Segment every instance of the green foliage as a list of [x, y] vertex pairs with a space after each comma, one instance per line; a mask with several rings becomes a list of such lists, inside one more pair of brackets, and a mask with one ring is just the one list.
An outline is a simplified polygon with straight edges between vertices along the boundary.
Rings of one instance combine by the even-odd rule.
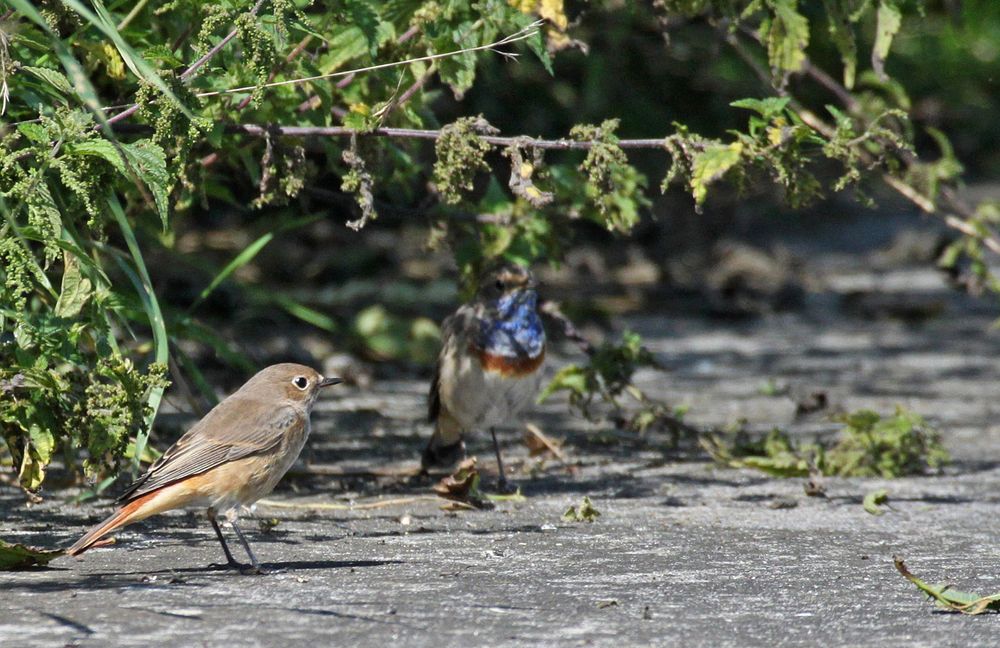
[[586, 175], [585, 196], [595, 207], [600, 221], [610, 230], [628, 234], [639, 221], [639, 209], [650, 204], [642, 192], [646, 185], [645, 177], [629, 164], [627, 157], [618, 144], [618, 138], [615, 133], [619, 123], [615, 118], [604, 122], [600, 126], [588, 125], [577, 125], [570, 132], [570, 136], [578, 140], [593, 143], [579, 170]]
[[729, 443], [711, 435], [702, 440], [702, 445], [717, 461], [731, 467], [752, 468], [780, 477], [805, 477], [815, 470], [822, 474], [846, 477], [873, 477], [892, 478], [922, 473], [942, 467], [950, 458], [941, 443], [939, 435], [921, 416], [898, 407], [893, 417], [884, 417], [866, 409], [838, 417], [844, 426], [836, 442], [795, 442], [782, 431], [775, 429], [758, 441], [750, 441], [741, 435]]
[[437, 161], [434, 166], [434, 178], [437, 190], [447, 204], [456, 204], [462, 201], [463, 193], [472, 190], [474, 178], [477, 171], [488, 171], [489, 167], [483, 157], [493, 148], [479, 136], [498, 133], [482, 116], [462, 118], [442, 129], [436, 144]]
[[540, 403], [556, 393], [564, 391], [568, 393], [570, 405], [579, 408], [585, 413], [596, 395], [600, 395], [609, 402], [615, 403], [618, 396], [625, 390], [631, 387], [631, 378], [638, 368], [657, 366], [654, 357], [642, 345], [641, 337], [634, 332], [625, 331], [619, 344], [606, 342], [593, 353], [587, 365], [570, 364], [559, 370], [552, 380], [543, 390], [537, 399]]
[[[235, 285], [248, 302], [288, 314], [326, 331], [347, 331], [372, 357], [427, 362], [434, 334], [424, 321], [408, 322], [388, 313], [332, 314], [285, 294], [251, 285], [238, 276], [266, 245], [310, 215], [329, 213], [330, 186], [352, 195], [361, 215], [347, 224], [358, 230], [398, 206], [428, 215], [430, 247], [449, 247], [466, 283], [491, 261], [558, 262], [574, 242], [580, 220], [594, 221], [616, 235], [632, 234], [651, 204], [645, 186], [656, 165], [637, 166], [619, 139], [637, 127], [614, 103], [564, 100], [567, 79], [551, 80], [552, 58], [572, 44], [565, 2], [554, 1], [345, 0], [333, 3], [174, 0], [157, 4], [10, 1], [13, 11], [0, 25], [0, 89], [10, 89], [0, 130], [0, 328], [4, 383], [19, 396], [6, 415], [4, 433], [27, 487], [38, 487], [45, 464], [62, 450], [71, 465], [90, 449], [85, 470], [100, 473], [117, 464], [129, 437], [135, 436], [138, 457], [159, 402], [168, 347], [197, 384], [205, 385], [181, 341], [203, 345], [243, 370], [250, 365], [197, 315], [223, 282]], [[698, 124], [667, 126], [688, 102], [679, 93], [626, 103], [641, 106], [643, 137], [661, 138], [671, 164], [664, 187], [677, 178], [702, 209], [727, 181], [750, 193], [768, 178], [793, 207], [820, 198], [823, 186], [864, 192], [868, 179], [882, 177], [934, 212], [963, 172], [947, 137], [910, 124], [932, 39], [915, 22], [925, 3], [915, 0], [825, 0], [822, 8], [793, 0], [661, 0], [655, 9], [595, 4], [592, 13], [644, 34], [692, 16], [685, 47], [717, 37], [713, 62], [693, 66], [721, 101], [749, 113], [703, 111], [704, 92], [691, 99], [698, 112], [678, 117]], [[547, 391], [565, 391], [582, 410], [598, 395], [614, 405], [624, 391], [642, 405], [628, 423], [639, 432], [678, 415], [630, 385], [634, 368], [653, 365], [635, 337], [601, 348], [586, 366], [569, 367]], [[499, 69], [494, 51], [463, 52], [434, 60], [411, 60], [490, 44], [540, 18], [548, 21], [546, 29], [504, 50], [530, 52], [504, 79], [541, 72], [537, 96], [524, 107], [476, 96], [476, 88]], [[960, 219], [962, 236], [941, 260], [968, 286], [1000, 288], [989, 269], [1000, 210], [986, 203]], [[264, 223], [233, 255], [213, 263], [186, 252], [178, 242], [186, 232], [223, 214], [242, 225]], [[146, 260], [197, 268], [205, 275], [191, 302], [160, 305]], [[568, 136], [588, 149], [543, 153], [527, 136], [503, 142], [505, 161], [483, 137], [497, 134], [484, 117], [459, 116], [469, 105], [495, 122], [515, 114], [513, 134]], [[830, 55], [843, 67], [844, 90], [824, 88], [820, 99], [804, 88]], [[446, 122], [433, 151], [418, 141], [370, 136], [375, 128], [433, 129]], [[352, 140], [278, 136], [271, 125], [354, 129]], [[962, 32], [952, 32], [934, 52], [942, 68], [964, 42]], [[541, 104], [575, 108], [568, 120], [602, 122], [570, 128]], [[139, 110], [110, 130], [107, 120], [135, 101]], [[935, 160], [919, 157], [921, 137], [935, 143]], [[400, 61], [412, 62], [351, 75], [348, 70]], [[823, 175], [832, 162], [840, 166], [839, 180], [830, 184]], [[963, 105], [989, 105], [992, 97], [963, 97]], [[211, 58], [195, 72], [183, 71], [208, 53]], [[944, 12], [932, 6], [926, 16], [938, 22]], [[239, 124], [264, 125], [252, 137]], [[872, 50], [871, 70], [857, 55]], [[440, 87], [467, 103], [447, 102]], [[760, 68], [756, 87], [743, 77]], [[89, 426], [69, 427], [86, 412]], [[587, 63], [587, 80], [603, 73]], [[424, 202], [429, 179], [437, 190]], [[717, 89], [727, 81], [739, 95]]]

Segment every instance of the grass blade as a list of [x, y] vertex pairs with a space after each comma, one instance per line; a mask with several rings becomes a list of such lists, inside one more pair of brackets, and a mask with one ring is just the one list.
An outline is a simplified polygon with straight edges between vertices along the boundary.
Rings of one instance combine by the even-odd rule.
[[[119, 258], [115, 257], [123, 271], [127, 274], [135, 286], [148, 316], [154, 339], [155, 361], [165, 365], [169, 365], [169, 341], [164, 320], [140, 249], [133, 230], [116, 195], [112, 191], [107, 198], [107, 203], [119, 226], [135, 265], [135, 271]], [[165, 389], [157, 387], [150, 390], [147, 401], [150, 411], [144, 423], [144, 427], [137, 435], [132, 463], [133, 473], [137, 471]]]

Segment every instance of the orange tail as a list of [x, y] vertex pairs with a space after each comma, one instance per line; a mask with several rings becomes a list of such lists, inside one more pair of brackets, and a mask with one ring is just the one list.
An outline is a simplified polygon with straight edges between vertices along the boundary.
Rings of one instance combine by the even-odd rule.
[[66, 551], [68, 555], [73, 556], [81, 554], [107, 534], [136, 520], [147, 516], [146, 512], [141, 510], [148, 501], [160, 493], [157, 491], [153, 491], [125, 505], [102, 522], [88, 532]]

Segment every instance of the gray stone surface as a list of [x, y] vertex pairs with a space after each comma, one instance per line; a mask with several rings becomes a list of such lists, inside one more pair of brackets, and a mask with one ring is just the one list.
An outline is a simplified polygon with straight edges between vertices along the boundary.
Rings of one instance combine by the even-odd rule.
[[[825, 389], [835, 409], [870, 407], [888, 413], [899, 402], [927, 416], [939, 425], [956, 462], [940, 476], [894, 480], [829, 479], [827, 499], [805, 497], [801, 482], [715, 467], [698, 454], [671, 455], [653, 437], [643, 444], [600, 445], [558, 402], [541, 407], [530, 416], [554, 437], [564, 438], [572, 466], [536, 465], [511, 433], [505, 439], [528, 500], [489, 512], [445, 512], [423, 483], [393, 476], [365, 477], [364, 470], [400, 471], [412, 466], [428, 429], [421, 420], [424, 385], [414, 381], [381, 381], [365, 393], [347, 388], [320, 406], [306, 462], [350, 473], [342, 476], [291, 475], [255, 515], [282, 521], [266, 534], [247, 521], [257, 554], [275, 573], [257, 578], [206, 568], [223, 557], [203, 516], [178, 512], [147, 521], [118, 534], [118, 546], [55, 562], [50, 569], [0, 574], [0, 642], [3, 646], [210, 645], [469, 646], [473, 645], [894, 646], [996, 645], [1000, 627], [997, 616], [967, 618], [935, 611], [892, 567], [892, 554], [903, 554], [914, 572], [930, 581], [948, 580], [969, 591], [1000, 592], [996, 539], [1000, 526], [1000, 335], [989, 329], [991, 313], [947, 294], [941, 285], [916, 281], [893, 288], [937, 292], [946, 305], [941, 316], [916, 324], [845, 317], [821, 304], [799, 313], [736, 323], [663, 316], [630, 319], [670, 370], [666, 373], [642, 372], [636, 379], [645, 389], [691, 407], [691, 421], [722, 425], [744, 417], [753, 430], [780, 424], [802, 435], [832, 428], [822, 417], [794, 419], [796, 396]], [[0, 536], [40, 545], [68, 543], [109, 510], [107, 501], [71, 507], [59, 492], [29, 511], [15, 489], [1, 488]], [[602, 514], [595, 523], [566, 523], [560, 514], [588, 494]], [[877, 518], [862, 510], [862, 495], [882, 486], [890, 492], [891, 510]], [[487, 438], [480, 435], [471, 445], [490, 469]], [[768, 381], [787, 388], [787, 395], [763, 396], [761, 386]]]

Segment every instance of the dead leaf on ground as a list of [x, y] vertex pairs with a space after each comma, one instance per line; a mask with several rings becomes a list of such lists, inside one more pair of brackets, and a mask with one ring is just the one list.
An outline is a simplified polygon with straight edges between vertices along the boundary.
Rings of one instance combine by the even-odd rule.
[[0, 539], [0, 570], [13, 570], [36, 566], [44, 566], [50, 561], [64, 554], [64, 550], [49, 550], [17, 543], [10, 543]]
[[900, 557], [894, 556], [894, 564], [899, 573], [912, 583], [921, 591], [940, 606], [946, 609], [968, 615], [977, 615], [989, 612], [1000, 612], [1000, 593], [984, 596], [978, 594], [954, 590], [947, 584], [940, 584], [930, 585], [919, 579], [910, 572]]
[[443, 498], [478, 509], [492, 509], [495, 505], [479, 491], [480, 476], [475, 456], [463, 461], [452, 475], [445, 477], [433, 487], [434, 492]]
[[562, 452], [561, 448], [564, 442], [563, 440], [557, 440], [547, 436], [534, 424], [529, 423], [525, 425], [526, 430], [523, 439], [525, 444], [528, 448], [530, 457], [546, 456], [550, 456], [557, 459], [561, 462], [565, 462], [565, 457]]

